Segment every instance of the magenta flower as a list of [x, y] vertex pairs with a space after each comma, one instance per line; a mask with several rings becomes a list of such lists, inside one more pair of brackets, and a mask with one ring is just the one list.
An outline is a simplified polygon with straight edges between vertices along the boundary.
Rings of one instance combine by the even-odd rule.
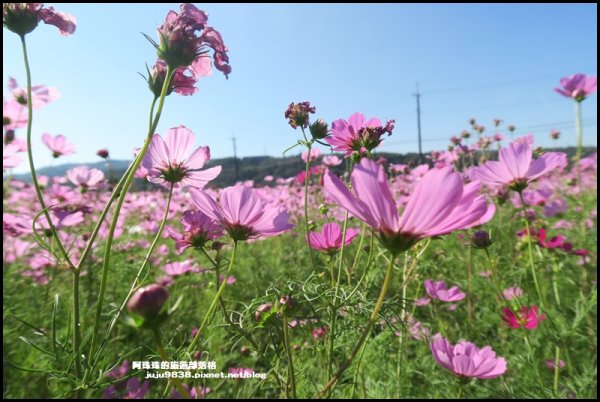
[[580, 74], [575, 74], [569, 77], [563, 77], [560, 81], [561, 88], [554, 88], [555, 91], [563, 96], [573, 98], [575, 101], [580, 102], [584, 100], [588, 96], [595, 92], [597, 88], [597, 78], [592, 76], [587, 76], [584, 74], [578, 73]]
[[355, 113], [349, 117], [348, 121], [341, 119], [334, 121], [331, 128], [332, 134], [325, 140], [332, 146], [334, 151], [340, 151], [344, 152], [346, 157], [348, 157], [355, 153], [359, 155], [365, 155], [369, 153], [378, 146], [382, 141], [381, 137], [386, 133], [391, 136], [395, 121], [393, 120], [388, 121], [384, 127], [378, 118], [372, 118], [366, 121], [365, 116], [360, 113]]
[[489, 345], [480, 349], [475, 345], [467, 341], [462, 341], [454, 346], [446, 339], [437, 333], [432, 339], [430, 346], [433, 356], [440, 366], [450, 371], [455, 375], [461, 377], [485, 379], [490, 379], [498, 377], [504, 374], [507, 369], [507, 364], [505, 359], [501, 357], [496, 357], [496, 354]]
[[499, 155], [499, 161], [490, 161], [476, 168], [471, 171], [471, 178], [482, 182], [491, 186], [500, 186], [507, 185], [512, 189], [516, 191], [521, 191], [527, 187], [529, 183], [557, 168], [567, 167], [567, 157], [565, 153], [559, 152], [552, 152], [546, 153], [536, 160], [532, 160], [532, 150], [529, 144], [513, 142], [507, 147], [501, 149]]
[[200, 170], [210, 159], [210, 148], [207, 146], [196, 148], [188, 157], [184, 157], [191, 150], [195, 137], [192, 131], [183, 126], [169, 129], [164, 139], [155, 133], [147, 153], [142, 162], [142, 166], [149, 170], [148, 180], [154, 183], [163, 184], [170, 183], [176, 186], [189, 186], [201, 189], [211, 180], [215, 179], [221, 173], [221, 165], [201, 171]]
[[495, 211], [494, 204], [487, 205], [485, 197], [478, 194], [479, 184], [475, 182], [464, 185], [461, 176], [449, 167], [430, 170], [417, 184], [400, 218], [382, 166], [364, 157], [352, 172], [352, 185], [354, 194], [347, 189], [339, 178], [329, 171], [324, 176], [325, 189], [331, 199], [377, 231], [380, 242], [394, 254], [407, 250], [421, 239], [450, 233], [456, 230], [463, 229], [483, 224], [492, 218]]
[[97, 185], [103, 181], [105, 177], [103, 172], [101, 170], [93, 168], [91, 169], [86, 166], [81, 166], [71, 169], [66, 172], [66, 176], [69, 181], [75, 185], [80, 187], [83, 189], [89, 189], [97, 187]]
[[75, 32], [76, 28], [76, 22], [75, 17], [62, 12], [56, 12], [53, 7], [44, 7], [44, 3], [3, 3], [3, 26], [21, 36], [31, 32], [35, 29], [40, 21], [57, 27], [61, 35], [67, 36]]
[[454, 302], [459, 301], [464, 299], [466, 295], [460, 290], [458, 286], [454, 286], [449, 289], [446, 289], [446, 285], [443, 280], [435, 282], [430, 279], [424, 281], [424, 286], [427, 293], [432, 299], [437, 299], [444, 302]]
[[[336, 223], [328, 223], [323, 225], [322, 233], [315, 232], [313, 231], [309, 232], [307, 240], [310, 246], [314, 249], [323, 251], [329, 253], [335, 252], [342, 247], [343, 234], [338, 224]], [[347, 229], [344, 245], [349, 245], [358, 233], [352, 229]]]
[[[199, 58], [204, 58], [210, 47], [213, 51], [213, 58], [216, 68], [227, 76], [231, 73], [227, 49], [219, 32], [212, 28], [207, 26], [208, 16], [205, 12], [200, 10], [190, 3], [183, 3], [180, 7], [180, 13], [170, 10], [164, 22], [158, 29], [160, 40], [160, 45], [147, 37], [157, 49], [158, 56], [174, 69], [181, 67], [189, 67], [196, 78], [205, 73], [205, 65], [203, 61], [199, 63]], [[197, 34], [198, 30], [202, 33]]]
[[516, 329], [523, 328], [531, 330], [536, 329], [539, 325], [546, 317], [538, 312], [538, 307], [534, 305], [530, 308], [523, 306], [521, 311], [516, 313], [507, 307], [502, 307], [502, 320], [506, 322], [511, 328]]
[[74, 145], [66, 142], [66, 138], [62, 135], [58, 135], [54, 137], [47, 133], [42, 134], [42, 140], [45, 145], [51, 150], [54, 158], [57, 158], [64, 155], [74, 154]]
[[180, 254], [186, 249], [190, 247], [197, 248], [202, 248], [207, 241], [221, 237], [223, 233], [222, 229], [210, 218], [202, 212], [198, 211], [185, 211], [181, 221], [185, 231], [181, 234], [171, 230], [167, 234], [176, 242], [175, 246], [178, 254]]
[[278, 235], [292, 228], [292, 224], [288, 223], [288, 214], [285, 210], [269, 205], [262, 200], [250, 189], [244, 186], [239, 185], [225, 188], [221, 193], [219, 204], [205, 192], [191, 189], [192, 200], [198, 209], [209, 217], [215, 220], [229, 235], [235, 241], [245, 240]]
[[20, 152], [20, 147], [15, 144], [9, 144], [4, 147], [3, 152], [3, 169], [13, 168], [19, 165], [23, 160], [21, 156], [17, 155], [18, 152]]

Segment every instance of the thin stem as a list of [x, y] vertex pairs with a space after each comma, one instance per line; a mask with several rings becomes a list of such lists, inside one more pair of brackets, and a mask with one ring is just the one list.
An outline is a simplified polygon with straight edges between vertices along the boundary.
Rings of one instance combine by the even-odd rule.
[[365, 329], [362, 333], [357, 343], [353, 349], [349, 357], [334, 376], [330, 380], [324, 388], [318, 393], [316, 397], [319, 398], [323, 397], [336, 382], [340, 379], [342, 374], [351, 366], [354, 358], [361, 348], [370, 333], [371, 329], [377, 318], [380, 310], [382, 306], [393, 275], [393, 271], [395, 255], [390, 256], [390, 262], [388, 266], [386, 274], [379, 297]]
[[[582, 122], [581, 115], [582, 115], [581, 108], [581, 102], [576, 100], [575, 105], [575, 113], [576, 133], [577, 141], [576, 164], [576, 168], [580, 168], [578, 165], [581, 159], [583, 146], [582, 143], [582, 127], [581, 120]], [[580, 184], [578, 178], [578, 185], [582, 185]]]
[[[141, 153], [136, 156], [123, 175], [115, 187], [111, 196], [99, 218], [87, 244], [77, 265], [77, 268], [80, 269], [87, 258], [91, 250], [96, 237], [114, 200], [119, 196], [123, 185], [127, 179], [137, 159], [141, 157]], [[150, 110], [150, 116], [152, 116], [157, 99], [156, 96], [152, 102]], [[151, 123], [150, 121], [149, 127], [151, 127]]]
[[[173, 185], [171, 185], [164, 214], [154, 239], [143, 262], [138, 271], [130, 289], [121, 306], [111, 321], [102, 343], [98, 351], [98, 358], [104, 347], [106, 341], [125, 306], [127, 302], [135, 290], [139, 285], [138, 281], [158, 242], [161, 236], [168, 217], [173, 190]], [[86, 371], [84, 382], [87, 378], [87, 377], [95, 365], [96, 359], [93, 359], [90, 365], [90, 370]], [[90, 357], [93, 358], [93, 354], [90, 353]]]
[[75, 268], [68, 255], [59, 237], [54, 224], [51, 218], [46, 205], [37, 179], [37, 175], [33, 160], [31, 139], [33, 112], [32, 103], [32, 88], [30, 67], [28, 59], [26, 43], [24, 35], [20, 35], [24, 62], [26, 72], [27, 86], [27, 109], [28, 117], [26, 133], [27, 153], [30, 171], [31, 171], [33, 185], [44, 215], [48, 223], [52, 235], [55, 239], [60, 252], [71, 270]]
[[555, 351], [554, 372], [554, 380], [553, 384], [554, 396], [558, 396], [559, 369], [560, 357], [560, 348], [556, 345]]
[[[313, 253], [312, 247], [310, 246], [309, 233], [308, 203], [309, 182], [310, 176], [310, 161], [312, 145], [312, 142], [306, 142], [306, 146], [308, 151], [308, 154], [306, 162], [305, 173], [304, 199], [304, 204], [305, 226], [306, 234], [308, 241], [308, 246], [312, 267], [316, 272], [316, 265]], [[306, 139], [306, 137], [304, 133], [304, 129], [302, 128], [303, 133]]]
[[[218, 290], [205, 316], [197, 333], [188, 348], [188, 354], [191, 354], [203, 331], [210, 320], [220, 298], [227, 284], [226, 279], [221, 285]], [[228, 277], [230, 274], [234, 265], [237, 249], [238, 242], [234, 239], [233, 248], [232, 255], [231, 255], [229, 267], [225, 276]]]
[[[149, 128], [145, 142], [136, 159], [121, 191], [115, 209], [110, 227], [105, 249], [100, 288], [98, 299], [95, 319], [90, 350], [90, 356], [92, 356], [97, 344], [99, 327], [106, 287], [108, 268], [110, 264], [110, 259], [113, 239], [121, 209], [128, 191], [133, 181], [134, 176], [142, 161], [149, 147], [152, 137], [160, 119], [161, 114], [173, 71], [167, 66], [166, 76], [160, 97], [157, 111], [152, 124]], [[152, 103], [152, 108], [154, 107], [155, 99]]]
[[283, 326], [284, 344], [288, 360], [288, 373], [289, 371], [288, 380], [289, 384], [290, 382], [292, 393], [292, 397], [297, 400], [296, 390], [295, 373], [292, 354], [290, 346], [289, 335], [288, 318], [286, 314], [284, 314], [283, 321]]
[[[75, 375], [78, 380], [81, 376], [80, 346], [81, 342], [80, 321], [79, 296], [79, 285], [80, 271], [76, 270], [72, 271], [73, 279], [72, 285], [73, 295], [73, 306], [72, 304], [73, 312], [73, 351], [75, 371]], [[75, 398], [79, 398], [79, 393], [77, 389], [75, 392]]]
[[528, 247], [529, 263], [536, 290], [541, 307], [545, 312], [545, 305], [539, 285], [537, 276], [533, 254], [532, 243], [532, 235], [530, 232], [529, 223], [526, 215], [526, 210], [527, 206], [523, 197], [522, 192], [519, 192], [520, 199], [523, 206], [523, 212], [525, 213], [525, 217], [524, 219], [526, 227], [527, 241]]

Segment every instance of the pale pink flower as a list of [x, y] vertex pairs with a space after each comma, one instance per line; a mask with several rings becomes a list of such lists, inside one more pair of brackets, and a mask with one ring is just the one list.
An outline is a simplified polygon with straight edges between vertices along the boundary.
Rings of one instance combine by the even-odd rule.
[[[35, 85], [31, 87], [32, 93], [32, 107], [37, 108], [41, 107], [59, 98], [60, 94], [59, 89], [47, 87], [43, 85]], [[10, 77], [9, 79], [8, 86], [11, 91], [13, 96], [18, 103], [27, 106], [27, 88], [19, 88], [17, 82], [14, 78]]]
[[444, 280], [434, 282], [430, 278], [424, 281], [424, 286], [427, 293], [432, 299], [436, 299], [445, 302], [454, 302], [462, 300], [467, 296], [462, 292], [458, 286], [454, 286], [447, 290], [445, 282]]
[[504, 298], [508, 301], [512, 300], [514, 298], [518, 298], [524, 295], [523, 290], [519, 287], [512, 287], [505, 289], [502, 291]]
[[[323, 225], [322, 234], [314, 231], [309, 232], [307, 240], [310, 246], [314, 249], [323, 251], [329, 253], [339, 250], [342, 246], [343, 233], [337, 223], [328, 223]], [[346, 231], [344, 246], [349, 245], [358, 233], [349, 227]]]
[[352, 172], [352, 193], [346, 188], [342, 181], [329, 171], [324, 176], [325, 190], [331, 199], [377, 231], [380, 240], [384, 246], [394, 253], [407, 250], [421, 239], [450, 233], [456, 230], [463, 229], [483, 224], [492, 218], [495, 211], [494, 204], [487, 205], [484, 195], [478, 195], [479, 183], [475, 182], [464, 185], [461, 176], [449, 167], [429, 171], [417, 184], [400, 218], [382, 166], [364, 157]]
[[54, 158], [75, 153], [74, 145], [67, 142], [65, 137], [60, 134], [54, 137], [47, 133], [42, 134], [42, 140], [45, 145], [51, 150]]
[[504, 374], [507, 369], [507, 364], [505, 359], [501, 357], [496, 357], [496, 354], [489, 345], [480, 349], [475, 345], [467, 341], [462, 341], [453, 346], [447, 339], [437, 333], [432, 339], [430, 346], [433, 356], [440, 366], [452, 372], [456, 376], [469, 378], [473, 377], [481, 379], [490, 379], [498, 377]]
[[307, 151], [303, 152], [301, 155], [302, 160], [306, 163], [308, 159], [311, 162], [315, 161], [319, 156], [320, 154], [320, 150], [316, 148], [311, 148], [310, 153], [310, 158], [309, 156], [309, 152]]
[[197, 273], [201, 270], [194, 264], [193, 260], [186, 260], [181, 262], [174, 262], [166, 264], [162, 269], [164, 270], [166, 274], [172, 277], [185, 275], [185, 274], [190, 272]]
[[342, 161], [338, 156], [334, 155], [329, 155], [323, 157], [322, 161], [324, 165], [331, 167], [340, 165], [342, 162]]
[[288, 222], [289, 217], [286, 210], [268, 205], [255, 194], [254, 190], [239, 185], [225, 188], [220, 195], [220, 202], [218, 203], [204, 191], [191, 189], [192, 200], [199, 210], [216, 221], [229, 235], [235, 241], [274, 236], [285, 232], [294, 226]]
[[23, 158], [16, 154], [20, 151], [19, 146], [12, 143], [4, 147], [3, 152], [3, 169], [13, 168], [19, 165], [23, 160]]
[[104, 174], [101, 170], [93, 168], [91, 169], [86, 166], [78, 166], [78, 167], [71, 169], [66, 172], [66, 176], [69, 181], [75, 185], [83, 188], [84, 189], [89, 189], [96, 188], [105, 178]]
[[[549, 359], [545, 361], [545, 364], [548, 369], [554, 371], [557, 366], [556, 367], [555, 360], [553, 359]], [[559, 361], [558, 368], [561, 369], [565, 367], [565, 362], [561, 359], [559, 359]]]
[[221, 166], [201, 170], [206, 162], [210, 161], [210, 148], [207, 146], [196, 148], [189, 156], [185, 157], [192, 149], [195, 138], [195, 134], [184, 126], [179, 126], [168, 130], [164, 140], [161, 136], [155, 134], [147, 152], [141, 164], [149, 171], [148, 180], [153, 183], [164, 184], [170, 183], [176, 186], [188, 186], [201, 189], [211, 180], [215, 179], [221, 173]]
[[555, 91], [563, 96], [572, 98], [578, 102], [582, 101], [588, 96], [595, 92], [597, 88], [597, 78], [593, 76], [587, 76], [584, 74], [578, 73], [580, 74], [575, 74], [569, 77], [563, 77], [560, 81], [561, 88], [554, 88]]
[[19, 128], [25, 127], [27, 124], [27, 111], [25, 106], [16, 101], [11, 99], [12, 100], [3, 100], [3, 129], [6, 131], [13, 131]]
[[531, 182], [548, 173], [557, 168], [562, 168], [567, 166], [567, 155], [561, 152], [554, 152], [546, 153], [536, 160], [532, 160], [532, 150], [530, 145], [513, 142], [507, 147], [501, 149], [499, 155], [499, 161], [490, 161], [476, 168], [471, 171], [471, 178], [482, 182], [491, 186], [502, 186], [507, 185], [516, 191], [522, 191]]

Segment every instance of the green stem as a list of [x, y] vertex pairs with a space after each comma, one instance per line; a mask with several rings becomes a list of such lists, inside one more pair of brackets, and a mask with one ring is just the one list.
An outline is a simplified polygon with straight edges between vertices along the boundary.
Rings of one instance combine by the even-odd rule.
[[[304, 198], [304, 207], [305, 225], [306, 235], [308, 240], [309, 232], [308, 202], [309, 184], [309, 174], [311, 152], [312, 146], [312, 142], [307, 141], [306, 145], [308, 152], [305, 169], [305, 175]], [[310, 245], [310, 241], [307, 242], [312, 266], [314, 271], [316, 271], [316, 265], [314, 257], [312, 248]], [[303, 135], [305, 130], [302, 127]]]
[[379, 297], [365, 329], [362, 333], [357, 343], [353, 349], [349, 357], [334, 376], [330, 380], [324, 388], [318, 393], [316, 397], [319, 398], [323, 397], [336, 382], [340, 379], [342, 374], [351, 366], [354, 358], [359, 351], [369, 335], [372, 327], [376, 320], [379, 312], [382, 306], [393, 275], [393, 271], [395, 255], [390, 256], [390, 262], [388, 266], [386, 274]]
[[554, 395], [558, 397], [558, 391], [559, 373], [560, 353], [560, 348], [556, 345], [555, 352], [555, 359], [554, 364], [555, 362], [554, 373], [554, 381], [553, 385]]
[[[79, 285], [80, 271], [75, 270], [72, 272], [73, 278], [72, 286], [73, 294], [73, 351], [75, 371], [75, 375], [78, 380], [81, 376], [80, 346], [81, 342], [80, 321], [79, 296]], [[75, 398], [79, 399], [79, 394], [78, 390], [75, 390]]]
[[290, 346], [289, 336], [288, 319], [287, 315], [284, 315], [283, 320], [283, 326], [284, 344], [288, 360], [288, 373], [289, 371], [288, 380], [291, 386], [292, 394], [293, 399], [297, 399], [296, 390], [295, 373], [292, 354]]
[[[84, 384], [94, 367], [96, 362], [104, 348], [106, 341], [118, 319], [121, 313], [125, 307], [127, 302], [137, 287], [139, 279], [157, 244], [161, 236], [168, 217], [173, 190], [173, 186], [171, 184], [164, 213], [159, 228], [143, 262], [137, 273], [128, 293], [120, 307], [112, 318], [105, 336], [96, 356], [93, 355], [94, 350], [90, 348], [90, 354], [91, 362], [88, 369], [85, 374], [84, 379]], [[95, 350], [95, 345], [93, 345]]]
[[523, 211], [525, 214], [524, 222], [525, 220], [528, 249], [529, 263], [531, 272], [536, 290], [541, 307], [545, 312], [545, 305], [539, 285], [533, 254], [532, 241], [532, 235], [530, 231], [529, 223], [527, 218], [526, 211], [527, 206], [523, 197], [522, 192], [519, 192], [520, 199], [523, 206]]
[[[581, 115], [582, 115], [581, 108], [581, 102], [576, 100], [575, 105], [575, 112], [576, 134], [577, 142], [576, 163], [576, 167], [579, 171], [579, 167], [578, 165], [581, 159], [583, 146], [582, 143], [582, 127], [581, 120], [582, 122]], [[578, 185], [581, 186], [581, 185], [578, 178]]]
[[[227, 284], [227, 280], [224, 280], [216, 294], [206, 314], [196, 335], [188, 348], [188, 354], [191, 354], [203, 331], [210, 320], [220, 298]], [[238, 243], [237, 240], [234, 240], [233, 247], [232, 255], [231, 255], [229, 267], [225, 276], [228, 277], [232, 270], [234, 264], [237, 251], [237, 247]]]
[[[114, 212], [106, 243], [102, 271], [101, 281], [93, 330], [90, 351], [90, 356], [92, 356], [97, 344], [99, 328], [104, 298], [106, 287], [108, 268], [110, 264], [110, 259], [113, 239], [121, 209], [128, 191], [133, 181], [134, 176], [142, 161], [149, 147], [154, 133], [159, 121], [173, 72], [168, 66], [167, 68], [166, 75], [159, 101], [159, 105], [152, 124], [149, 128], [144, 144], [133, 164], [130, 172], [120, 193]], [[153, 100], [153, 108], [155, 100]]]
[[[120, 195], [120, 190], [127, 179], [137, 159], [141, 157], [141, 152], [134, 159], [116, 185], [110, 198], [103, 210], [97, 222], [79, 261], [76, 268], [80, 269], [87, 258], [91, 250], [96, 237], [114, 200]], [[150, 112], [150, 118], [152, 118], [153, 113], [157, 99], [158, 98], [154, 98], [151, 105]], [[149, 128], [152, 125], [150, 121]]]
[[25, 36], [20, 35], [24, 62], [26, 72], [27, 88], [27, 107], [28, 119], [26, 131], [27, 154], [28, 158], [29, 166], [31, 172], [33, 185], [44, 215], [48, 223], [52, 235], [55, 239], [60, 252], [71, 270], [75, 268], [68, 255], [59, 237], [54, 224], [51, 218], [46, 205], [37, 179], [37, 175], [33, 160], [31, 139], [33, 114], [32, 105], [32, 88], [30, 67], [28, 57]]

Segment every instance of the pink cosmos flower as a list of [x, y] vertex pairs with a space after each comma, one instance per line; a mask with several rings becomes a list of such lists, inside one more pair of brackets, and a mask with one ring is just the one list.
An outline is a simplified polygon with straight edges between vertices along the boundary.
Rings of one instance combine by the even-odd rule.
[[3, 22], [5, 27], [14, 32], [20, 35], [24, 35], [34, 30], [40, 21], [57, 27], [61, 35], [67, 36], [75, 32], [76, 28], [76, 22], [75, 17], [62, 12], [56, 12], [53, 7], [44, 7], [44, 3], [3, 3]]
[[71, 169], [66, 172], [66, 176], [68, 180], [72, 183], [77, 186], [82, 187], [82, 189], [91, 189], [97, 187], [97, 185], [103, 181], [105, 177], [103, 172], [101, 170], [93, 168], [91, 169], [86, 166], [78, 166], [78, 167]]
[[[180, 5], [180, 13], [170, 10], [164, 22], [158, 29], [158, 34], [160, 38], [160, 45], [148, 38], [157, 49], [159, 58], [163, 60], [173, 68], [190, 66], [195, 76], [205, 73], [205, 64], [195, 64], [199, 58], [204, 58], [210, 47], [213, 51], [213, 59], [216, 68], [227, 76], [231, 73], [227, 49], [219, 32], [213, 28], [206, 25], [208, 21], [208, 15], [188, 2]], [[198, 30], [202, 33], [197, 34]]]
[[479, 183], [475, 182], [464, 185], [461, 176], [449, 167], [430, 170], [417, 184], [408, 201], [402, 216], [399, 216], [382, 166], [364, 157], [352, 172], [352, 182], [353, 194], [348, 190], [339, 178], [329, 171], [325, 174], [324, 181], [325, 190], [331, 199], [377, 231], [379, 239], [394, 254], [407, 250], [421, 239], [450, 233], [454, 231], [480, 225], [490, 220], [495, 212], [494, 204], [487, 205], [485, 197], [478, 194]]
[[475, 345], [467, 341], [462, 341], [453, 346], [447, 339], [437, 333], [432, 339], [430, 346], [433, 356], [440, 366], [452, 372], [456, 376], [469, 378], [473, 377], [481, 379], [490, 379], [498, 377], [504, 374], [507, 369], [507, 364], [505, 359], [501, 357], [496, 357], [496, 354], [489, 345], [480, 349]]
[[530, 309], [523, 305], [521, 312], [513, 312], [509, 307], [502, 307], [502, 320], [506, 322], [511, 328], [516, 329], [523, 328], [531, 330], [536, 329], [542, 321], [546, 318], [544, 314], [539, 314], [537, 305], [533, 305]]
[[443, 280], [435, 282], [430, 279], [424, 281], [424, 286], [427, 293], [432, 299], [437, 299], [444, 302], [454, 302], [462, 300], [467, 296], [460, 290], [458, 286], [454, 286], [449, 289], [446, 289], [446, 285]]
[[162, 268], [166, 274], [172, 277], [185, 275], [186, 273], [191, 272], [197, 273], [201, 270], [196, 266], [192, 260], [187, 260], [180, 262], [174, 262], [167, 264]]
[[13, 131], [19, 128], [25, 127], [27, 124], [27, 112], [25, 106], [16, 101], [11, 99], [12, 100], [3, 100], [3, 129], [8, 132], [9, 131]]
[[19, 146], [11, 143], [4, 147], [3, 152], [3, 169], [13, 168], [19, 165], [23, 160], [21, 156], [17, 155], [18, 152], [20, 152]]
[[322, 161], [324, 165], [331, 167], [340, 165], [342, 162], [342, 160], [338, 157], [335, 155], [327, 155], [329, 156], [324, 156]]
[[198, 209], [209, 217], [215, 220], [229, 235], [235, 241], [275, 236], [291, 229], [294, 225], [288, 223], [289, 217], [287, 211], [267, 204], [257, 196], [253, 190], [243, 186], [238, 185], [225, 188], [220, 195], [220, 202], [218, 203], [204, 191], [191, 189], [192, 200]]
[[[168, 95], [174, 92], [180, 95], [186, 96], [195, 94], [199, 90], [195, 86], [200, 77], [210, 76], [212, 69], [209, 57], [200, 57], [193, 63], [195, 70], [190, 67], [180, 67], [176, 69], [172, 77], [167, 94]], [[167, 66], [163, 60], [158, 60], [149, 73], [148, 83], [155, 96], [160, 96], [166, 75]]]
[[[43, 85], [34, 85], [32, 88], [32, 107], [37, 108], [41, 107], [59, 98], [61, 96], [57, 88], [50, 88]], [[17, 82], [14, 78], [10, 77], [9, 79], [8, 86], [11, 91], [13, 96], [17, 102], [25, 106], [27, 105], [27, 92], [26, 88], [19, 88]]]
[[532, 150], [529, 144], [517, 143], [513, 142], [507, 147], [501, 149], [499, 155], [499, 161], [490, 161], [476, 168], [471, 171], [471, 178], [482, 182], [491, 186], [500, 186], [507, 185], [516, 191], [522, 191], [531, 182], [557, 168], [562, 168], [567, 166], [567, 157], [565, 153], [559, 152], [554, 152], [546, 153], [536, 160], [532, 160]]
[[[335, 252], [342, 247], [343, 234], [338, 224], [336, 223], [328, 223], [323, 225], [322, 234], [314, 231], [309, 232], [307, 240], [310, 246], [314, 249], [323, 251], [329, 253]], [[345, 246], [349, 245], [358, 233], [354, 230], [350, 228], [346, 232], [345, 240], [344, 244]]]
[[178, 254], [180, 254], [186, 249], [190, 247], [199, 248], [203, 247], [206, 242], [221, 237], [223, 233], [222, 229], [210, 218], [202, 212], [198, 211], [184, 211], [182, 221], [184, 232], [180, 234], [172, 230], [168, 230], [168, 235], [176, 242], [175, 246]]
[[142, 161], [142, 165], [149, 170], [148, 180], [153, 183], [162, 184], [172, 183], [176, 187], [189, 186], [201, 189], [211, 180], [215, 179], [221, 173], [221, 165], [201, 171], [200, 170], [210, 159], [210, 148], [207, 146], [196, 148], [188, 157], [184, 156], [192, 149], [195, 138], [195, 134], [184, 126], [169, 129], [164, 139], [156, 133], [153, 137], [147, 153]]
[[505, 289], [502, 291], [504, 298], [508, 301], [512, 300], [514, 298], [518, 298], [524, 295], [523, 290], [519, 287], [512, 287]]
[[319, 156], [320, 154], [320, 150], [316, 148], [311, 148], [310, 153], [310, 159], [308, 151], [303, 152], [301, 155], [302, 160], [306, 163], [309, 158], [311, 163], [312, 162], [316, 160]]
[[332, 135], [325, 139], [332, 146], [334, 151], [343, 151], [346, 158], [355, 153], [362, 155], [369, 153], [378, 146], [382, 141], [381, 137], [386, 133], [391, 136], [395, 121], [393, 120], [388, 121], [384, 127], [378, 118], [372, 118], [367, 121], [362, 113], [355, 113], [349, 117], [348, 121], [341, 119], [334, 121], [331, 129]]
[[60, 134], [54, 137], [47, 133], [42, 134], [42, 140], [45, 145], [52, 151], [54, 159], [55, 158], [65, 155], [73, 154], [75, 151], [74, 145], [66, 142], [66, 138]]
[[313, 330], [311, 334], [314, 340], [318, 341], [327, 337], [329, 330], [329, 328], [325, 325], [326, 326], [316, 328]]
[[575, 74], [569, 77], [563, 77], [560, 81], [561, 88], [553, 88], [556, 92], [566, 97], [570, 97], [579, 102], [583, 100], [588, 96], [595, 92], [597, 88], [597, 78], [592, 76], [587, 76], [584, 74], [578, 73], [580, 74]]

